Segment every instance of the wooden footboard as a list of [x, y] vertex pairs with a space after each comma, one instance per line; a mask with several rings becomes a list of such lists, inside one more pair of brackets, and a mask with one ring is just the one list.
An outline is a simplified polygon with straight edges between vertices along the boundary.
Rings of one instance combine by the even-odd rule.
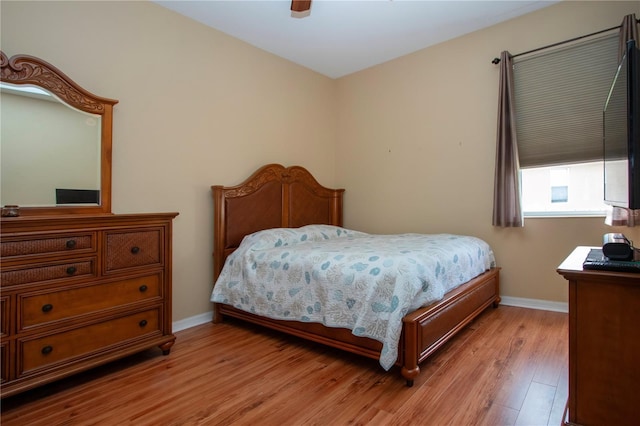
[[[490, 305], [497, 306], [500, 300], [499, 293], [499, 268], [494, 268], [446, 294], [442, 300], [407, 315], [404, 319], [397, 365], [401, 366], [401, 374], [407, 381], [409, 387], [420, 372], [419, 364], [427, 358]], [[356, 336], [348, 329], [327, 327], [321, 324], [276, 320], [259, 316], [222, 304], [215, 304], [214, 322], [221, 322], [224, 316], [236, 318], [329, 346], [361, 355], [370, 358], [379, 359], [382, 343], [372, 339]]]
[[491, 304], [496, 308], [500, 301], [499, 290], [499, 274], [500, 268], [494, 268], [489, 271], [451, 291], [440, 301], [405, 316], [403, 320], [403, 332], [401, 338], [399, 359], [402, 363], [401, 372], [410, 387], [413, 383], [413, 379], [420, 373], [419, 364], [444, 344], [466, 325], [474, 319]]

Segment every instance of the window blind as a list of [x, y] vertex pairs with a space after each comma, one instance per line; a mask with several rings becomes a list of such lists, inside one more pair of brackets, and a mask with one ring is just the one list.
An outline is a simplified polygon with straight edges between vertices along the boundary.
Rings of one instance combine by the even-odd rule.
[[617, 69], [618, 33], [578, 43], [548, 52], [514, 60], [514, 91], [519, 158], [521, 168], [599, 161], [603, 159], [602, 134], [602, 112], [607, 95]]

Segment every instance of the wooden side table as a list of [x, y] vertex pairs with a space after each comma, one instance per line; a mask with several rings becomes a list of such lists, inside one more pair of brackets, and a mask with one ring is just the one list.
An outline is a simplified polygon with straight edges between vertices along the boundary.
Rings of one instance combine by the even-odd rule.
[[556, 270], [569, 282], [569, 393], [564, 425], [640, 425], [640, 274], [605, 271], [583, 270], [582, 263], [592, 247], [579, 246], [575, 249]]

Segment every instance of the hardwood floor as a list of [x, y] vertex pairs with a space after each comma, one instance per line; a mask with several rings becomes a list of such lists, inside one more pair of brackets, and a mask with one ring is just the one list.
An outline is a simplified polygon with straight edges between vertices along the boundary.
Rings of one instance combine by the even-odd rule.
[[490, 308], [421, 366], [422, 370], [413, 387], [408, 389], [396, 368], [386, 373], [377, 362], [230, 320], [222, 324], [206, 324], [178, 332], [176, 343], [168, 356], [162, 356], [159, 350], [150, 350], [111, 364], [2, 400], [1, 425], [231, 425], [344, 425], [560, 425], [567, 396], [568, 314], [504, 306]]

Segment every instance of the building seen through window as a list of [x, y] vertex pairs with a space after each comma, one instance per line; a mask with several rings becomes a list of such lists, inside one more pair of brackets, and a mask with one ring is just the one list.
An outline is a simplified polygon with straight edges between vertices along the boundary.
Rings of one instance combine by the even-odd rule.
[[603, 199], [603, 165], [601, 161], [593, 162], [542, 167], [526, 168], [521, 170], [522, 200], [522, 207], [526, 216], [563, 214], [568, 215], [594, 215], [605, 214], [606, 208]]

